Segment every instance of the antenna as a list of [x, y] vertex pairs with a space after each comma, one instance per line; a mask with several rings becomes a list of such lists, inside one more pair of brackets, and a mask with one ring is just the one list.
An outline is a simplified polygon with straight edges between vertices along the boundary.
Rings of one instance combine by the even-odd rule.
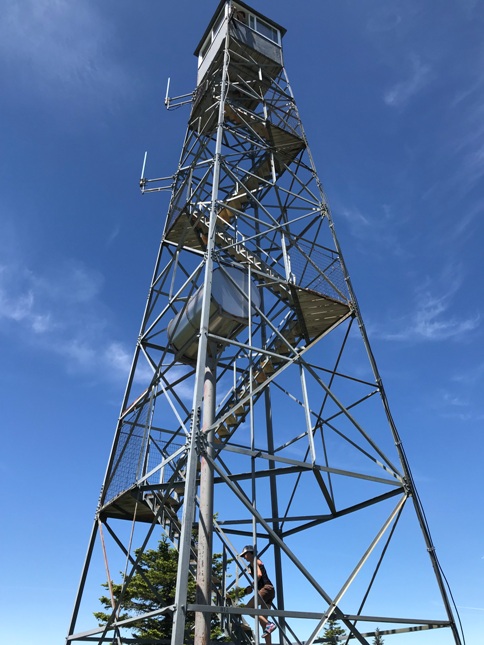
[[165, 98], [164, 102], [165, 106], [168, 110], [177, 108], [182, 106], [193, 102], [194, 92], [192, 92], [170, 98], [169, 94], [171, 79], [172, 78], [168, 77]]
[[139, 184], [141, 189], [142, 193], [144, 193], [144, 189], [147, 182], [146, 178], [145, 177], [145, 170], [147, 159], [147, 151], [145, 151], [144, 156]]
[[170, 103], [169, 95], [170, 81], [171, 81], [170, 77], [168, 77], [167, 84], [165, 99], [164, 103], [167, 109], [169, 109]]

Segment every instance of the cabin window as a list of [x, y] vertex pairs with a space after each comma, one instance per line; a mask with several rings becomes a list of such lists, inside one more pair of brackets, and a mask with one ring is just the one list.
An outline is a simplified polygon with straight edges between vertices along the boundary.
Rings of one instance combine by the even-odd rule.
[[[281, 42], [281, 38], [279, 30], [264, 20], [236, 6], [236, 11], [234, 15], [235, 19], [249, 26], [253, 30], [265, 38], [280, 46]], [[199, 53], [199, 66], [200, 66], [222, 26], [225, 18], [225, 12], [223, 9], [220, 13], [214, 23], [212, 28], [205, 41], [201, 47]]]
[[245, 11], [241, 10], [237, 9], [239, 10], [236, 10], [234, 15], [235, 19], [245, 24], [247, 24], [247, 15]]
[[280, 45], [280, 32], [275, 28], [271, 25], [258, 17], [251, 14], [249, 16], [249, 25], [253, 30], [262, 35], [276, 44]]
[[220, 29], [223, 22], [225, 15], [222, 11], [216, 20], [213, 27], [211, 31], [212, 40], [213, 42], [213, 40]]
[[199, 59], [202, 60], [204, 59], [206, 55], [211, 44], [211, 36], [209, 36], [204, 43], [200, 50], [199, 55]]
[[217, 18], [210, 32], [200, 50], [199, 55], [199, 62], [201, 62], [205, 57], [212, 43], [220, 29], [223, 23], [225, 17], [225, 13], [226, 12], [222, 11]]

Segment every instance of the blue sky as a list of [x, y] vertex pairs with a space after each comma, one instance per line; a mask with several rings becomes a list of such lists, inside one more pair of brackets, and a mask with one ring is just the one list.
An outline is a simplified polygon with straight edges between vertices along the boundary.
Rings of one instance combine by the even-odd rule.
[[[175, 172], [188, 116], [186, 109], [166, 113], [163, 103], [167, 78], [171, 76], [171, 94], [191, 92], [196, 80], [196, 61], [192, 54], [218, 1], [181, 0], [177, 3], [113, 1], [5, 0], [0, 28], [0, 164], [0, 371], [3, 447], [0, 468], [5, 499], [2, 527], [2, 634], [5, 642], [42, 645], [64, 640], [166, 211], [167, 196], [141, 196], [137, 187], [144, 151], [149, 150], [147, 176], [167, 176]], [[484, 353], [483, 344], [484, 76], [484, 3], [477, 0], [352, 0], [310, 0], [303, 2], [253, 0], [253, 6], [289, 29], [284, 41], [285, 62], [318, 171], [326, 190], [342, 248], [390, 401], [421, 496], [438, 554], [460, 611], [468, 645], [479, 645], [484, 622], [482, 486]]]

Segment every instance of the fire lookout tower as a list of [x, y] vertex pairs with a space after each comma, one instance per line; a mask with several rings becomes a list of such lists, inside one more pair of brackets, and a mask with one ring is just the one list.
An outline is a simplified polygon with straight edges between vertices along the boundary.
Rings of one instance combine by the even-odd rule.
[[[209, 644], [211, 623], [216, 619], [227, 643], [250, 645], [261, 641], [253, 620], [269, 614], [278, 627], [271, 637], [277, 643], [319, 643], [329, 620], [337, 620], [345, 630], [344, 642], [372, 643], [377, 626], [388, 645], [397, 633], [424, 644], [427, 630], [439, 629], [442, 644], [462, 645], [453, 610], [402, 444], [393, 420], [283, 62], [281, 26], [239, 0], [222, 0], [197, 47], [198, 67], [197, 87], [192, 94], [165, 100], [168, 108], [190, 103], [191, 110], [178, 168], [172, 178], [140, 179], [143, 193], [171, 190], [170, 203], [72, 617], [67, 643], [148, 643], [135, 634], [142, 622], [172, 621], [171, 644]], [[140, 555], [163, 535], [178, 552], [178, 572], [174, 597], [146, 613], [126, 618], [122, 594], [111, 594], [112, 612], [107, 624], [79, 629], [99, 551], [105, 567], [95, 585], [111, 581], [111, 574], [124, 568], [122, 583], [127, 584], [140, 569]], [[273, 578], [276, 593], [272, 608], [248, 608], [226, 599], [232, 587], [249, 585], [239, 554], [245, 544], [252, 544]], [[224, 574], [212, 577], [213, 554], [222, 559]], [[190, 598], [189, 589], [195, 579], [198, 596]]]

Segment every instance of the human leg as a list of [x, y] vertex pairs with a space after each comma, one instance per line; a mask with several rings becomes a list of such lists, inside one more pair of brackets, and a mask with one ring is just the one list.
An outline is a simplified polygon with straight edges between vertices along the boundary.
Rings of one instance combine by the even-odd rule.
[[[274, 588], [268, 585], [261, 588], [258, 595], [259, 601], [259, 606], [265, 608], [270, 608], [275, 595]], [[276, 629], [276, 625], [270, 620], [270, 617], [260, 616], [259, 619], [260, 624], [263, 630], [262, 636], [265, 640], [267, 645], [271, 645], [271, 633]]]

